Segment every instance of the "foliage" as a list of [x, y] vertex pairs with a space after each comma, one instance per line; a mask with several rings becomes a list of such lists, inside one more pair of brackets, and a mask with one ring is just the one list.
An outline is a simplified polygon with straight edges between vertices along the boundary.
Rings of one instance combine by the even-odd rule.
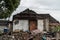
[[54, 32], [60, 32], [60, 26], [58, 26], [54, 28], [53, 31]]
[[10, 16], [13, 11], [17, 8], [20, 3], [20, 0], [0, 0], [0, 18], [6, 18]]

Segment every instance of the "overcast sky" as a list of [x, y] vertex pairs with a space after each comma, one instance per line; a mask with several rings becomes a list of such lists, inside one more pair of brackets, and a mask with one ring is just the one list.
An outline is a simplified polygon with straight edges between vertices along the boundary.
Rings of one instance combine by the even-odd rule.
[[[32, 10], [33, 10], [39, 14], [44, 13], [48, 13], [52, 16], [59, 21], [60, 21], [60, 0], [21, 0], [20, 4], [16, 10], [14, 11], [12, 15], [14, 15], [26, 9], [27, 8], [31, 9]], [[12, 17], [12, 16], [11, 15], [11, 17]]]

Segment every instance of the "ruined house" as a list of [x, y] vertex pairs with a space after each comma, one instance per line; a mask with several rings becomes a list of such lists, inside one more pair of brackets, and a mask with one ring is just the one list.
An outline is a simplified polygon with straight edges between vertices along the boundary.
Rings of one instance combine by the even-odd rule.
[[57, 23], [55, 24], [60, 23], [50, 15], [48, 14], [38, 14], [32, 10], [28, 9], [25, 10], [13, 16], [13, 31], [20, 30], [26, 31], [30, 31], [37, 30], [37, 29], [42, 32], [45, 31], [49, 31], [50, 29], [50, 27], [55, 26], [53, 23]]
[[[13, 20], [11, 21], [4, 20], [0, 20], [0, 31], [4, 32], [5, 27], [6, 28], [9, 29], [9, 32], [13, 32], [11, 31], [15, 32], [19, 32], [21, 30], [25, 31], [32, 32], [32, 31], [36, 33], [38, 32], [42, 32], [46, 31], [47, 32], [53, 30], [51, 29], [55, 29], [53, 28], [59, 25], [59, 22], [54, 18], [50, 15], [48, 14], [38, 14], [32, 10], [28, 9], [25, 10], [13, 16]], [[38, 39], [40, 37], [38, 36], [39, 37], [35, 36], [38, 37], [35, 39]], [[47, 39], [49, 39], [48, 36]], [[51, 37], [50, 39], [52, 39]], [[24, 36], [24, 35], [23, 34], [23, 36]], [[20, 36], [19, 35], [19, 37], [20, 37]], [[54, 39], [55, 39], [55, 38], [54, 37]]]

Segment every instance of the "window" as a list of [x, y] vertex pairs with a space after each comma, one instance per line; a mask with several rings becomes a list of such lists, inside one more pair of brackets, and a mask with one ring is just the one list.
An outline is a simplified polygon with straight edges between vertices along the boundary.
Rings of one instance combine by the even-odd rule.
[[17, 20], [15, 21], [14, 22], [15, 25], [19, 23], [19, 20]]

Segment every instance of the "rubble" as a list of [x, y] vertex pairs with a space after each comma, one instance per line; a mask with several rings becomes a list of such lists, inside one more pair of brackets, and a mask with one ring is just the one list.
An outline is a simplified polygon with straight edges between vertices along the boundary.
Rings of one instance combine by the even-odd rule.
[[28, 32], [13, 32], [11, 35], [5, 34], [1, 36], [0, 35], [0, 40], [41, 40], [41, 34], [39, 34], [33, 35]]

